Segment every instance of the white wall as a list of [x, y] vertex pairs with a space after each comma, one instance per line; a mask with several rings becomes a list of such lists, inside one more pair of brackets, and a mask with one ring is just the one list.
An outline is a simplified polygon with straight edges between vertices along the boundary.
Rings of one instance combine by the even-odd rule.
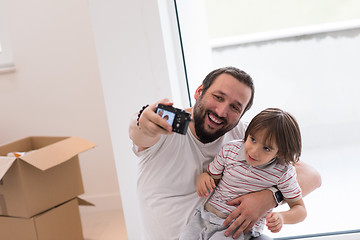
[[[141, 235], [136, 193], [137, 160], [131, 150], [131, 142], [128, 136], [128, 126], [131, 116], [145, 104], [167, 97], [175, 102], [175, 106], [182, 107], [189, 106], [186, 89], [173, 2], [165, 0], [135, 0], [131, 1], [101, 0], [64, 0], [37, 1], [13, 0], [5, 3], [16, 71], [11, 73], [0, 73], [0, 92], [1, 126], [0, 145], [30, 135], [74, 135], [85, 138], [98, 144], [96, 148], [80, 155], [86, 194], [86, 198], [94, 202], [98, 208], [117, 208], [123, 206], [129, 239], [139, 240]], [[121, 190], [121, 202], [119, 193], [118, 182]]]
[[105, 99], [107, 113], [116, 163], [128, 235], [129, 239], [139, 240], [141, 235], [141, 224], [138, 213], [136, 188], [137, 170], [137, 159], [131, 149], [132, 145], [128, 135], [128, 128], [130, 119], [144, 104], [151, 104], [165, 97], [173, 100], [178, 107], [189, 106], [186, 102], [186, 94], [178, 94], [184, 92], [185, 84], [176, 26], [172, 1], [162, 0], [105, 1], [101, 0], [91, 0], [90, 4], [92, 24]]
[[0, 145], [28, 136], [37, 135], [78, 136], [98, 144], [96, 148], [80, 154], [80, 160], [85, 190], [84, 198], [89, 200], [96, 204], [95, 209], [121, 208], [121, 204], [116, 172], [105, 108], [104, 100], [90, 22], [88, 3], [83, 0], [35, 0], [31, 1], [22, 0], [3, 1], [3, 9], [7, 14], [14, 61], [16, 70], [10, 73], [0, 73]]

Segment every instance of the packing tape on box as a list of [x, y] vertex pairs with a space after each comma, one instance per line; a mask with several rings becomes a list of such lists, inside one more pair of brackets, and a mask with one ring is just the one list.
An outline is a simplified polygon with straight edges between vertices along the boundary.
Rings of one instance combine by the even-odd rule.
[[5, 199], [3, 194], [0, 194], [0, 211], [1, 215], [8, 215], [6, 204]]

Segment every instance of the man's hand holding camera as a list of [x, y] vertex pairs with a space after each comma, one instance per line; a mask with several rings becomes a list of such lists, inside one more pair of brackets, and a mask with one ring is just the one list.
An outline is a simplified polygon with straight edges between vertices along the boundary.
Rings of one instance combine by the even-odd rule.
[[137, 121], [132, 121], [129, 130], [129, 135], [135, 145], [138, 146], [138, 151], [142, 151], [149, 147], [154, 145], [160, 138], [161, 134], [172, 134], [172, 126], [164, 119], [154, 112], [158, 103], [161, 103], [167, 105], [172, 106], [172, 103], [168, 99], [164, 99], [156, 103], [148, 106], [137, 114]]
[[172, 107], [172, 106], [159, 103], [156, 108], [155, 111], [158, 115], [168, 122], [172, 127], [172, 131], [181, 134], [185, 135], [187, 131], [189, 124], [191, 120], [191, 114], [188, 112], [184, 110]]
[[158, 135], [165, 134], [172, 134], [172, 126], [161, 116], [154, 111], [159, 103], [169, 106], [173, 105], [168, 99], [164, 99], [159, 102], [149, 106], [143, 111], [139, 119], [139, 127], [143, 133], [144, 134], [150, 137], [157, 137]]

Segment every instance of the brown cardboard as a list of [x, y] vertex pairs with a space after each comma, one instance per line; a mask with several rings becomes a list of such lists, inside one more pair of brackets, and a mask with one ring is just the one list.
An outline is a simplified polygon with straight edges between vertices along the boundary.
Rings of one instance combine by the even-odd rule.
[[87, 150], [95, 146], [95, 144], [76, 137], [28, 137], [6, 145], [0, 146], [0, 156], [5, 156], [10, 152], [29, 152], [23, 156], [16, 158], [7, 157], [0, 160], [4, 160], [5, 164], [0, 164], [0, 173], [4, 173], [3, 178], [0, 174], [0, 215], [9, 216], [14, 216], [28, 218], [76, 197], [84, 192], [81, 175], [78, 154]]
[[0, 239], [13, 240], [83, 240], [81, 221], [77, 199], [73, 199], [63, 204], [30, 218], [24, 218], [0, 216]]

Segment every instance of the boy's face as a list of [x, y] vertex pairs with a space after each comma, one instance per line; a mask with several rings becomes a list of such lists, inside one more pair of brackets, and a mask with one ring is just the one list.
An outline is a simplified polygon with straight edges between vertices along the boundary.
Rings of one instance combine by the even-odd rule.
[[246, 140], [245, 143], [245, 158], [248, 164], [254, 167], [268, 163], [276, 157], [278, 152], [278, 148], [275, 142], [274, 141], [269, 144], [266, 143], [264, 138], [265, 132], [266, 131], [260, 131], [253, 135], [249, 135]]
[[251, 97], [251, 88], [238, 80], [229, 74], [224, 73], [217, 77], [209, 88], [204, 93], [201, 86], [198, 88], [195, 94], [196, 103], [195, 103], [193, 115], [194, 119], [194, 125], [190, 125], [195, 131], [196, 135], [201, 142], [206, 143], [214, 141], [229, 131], [237, 125], [243, 112]]

